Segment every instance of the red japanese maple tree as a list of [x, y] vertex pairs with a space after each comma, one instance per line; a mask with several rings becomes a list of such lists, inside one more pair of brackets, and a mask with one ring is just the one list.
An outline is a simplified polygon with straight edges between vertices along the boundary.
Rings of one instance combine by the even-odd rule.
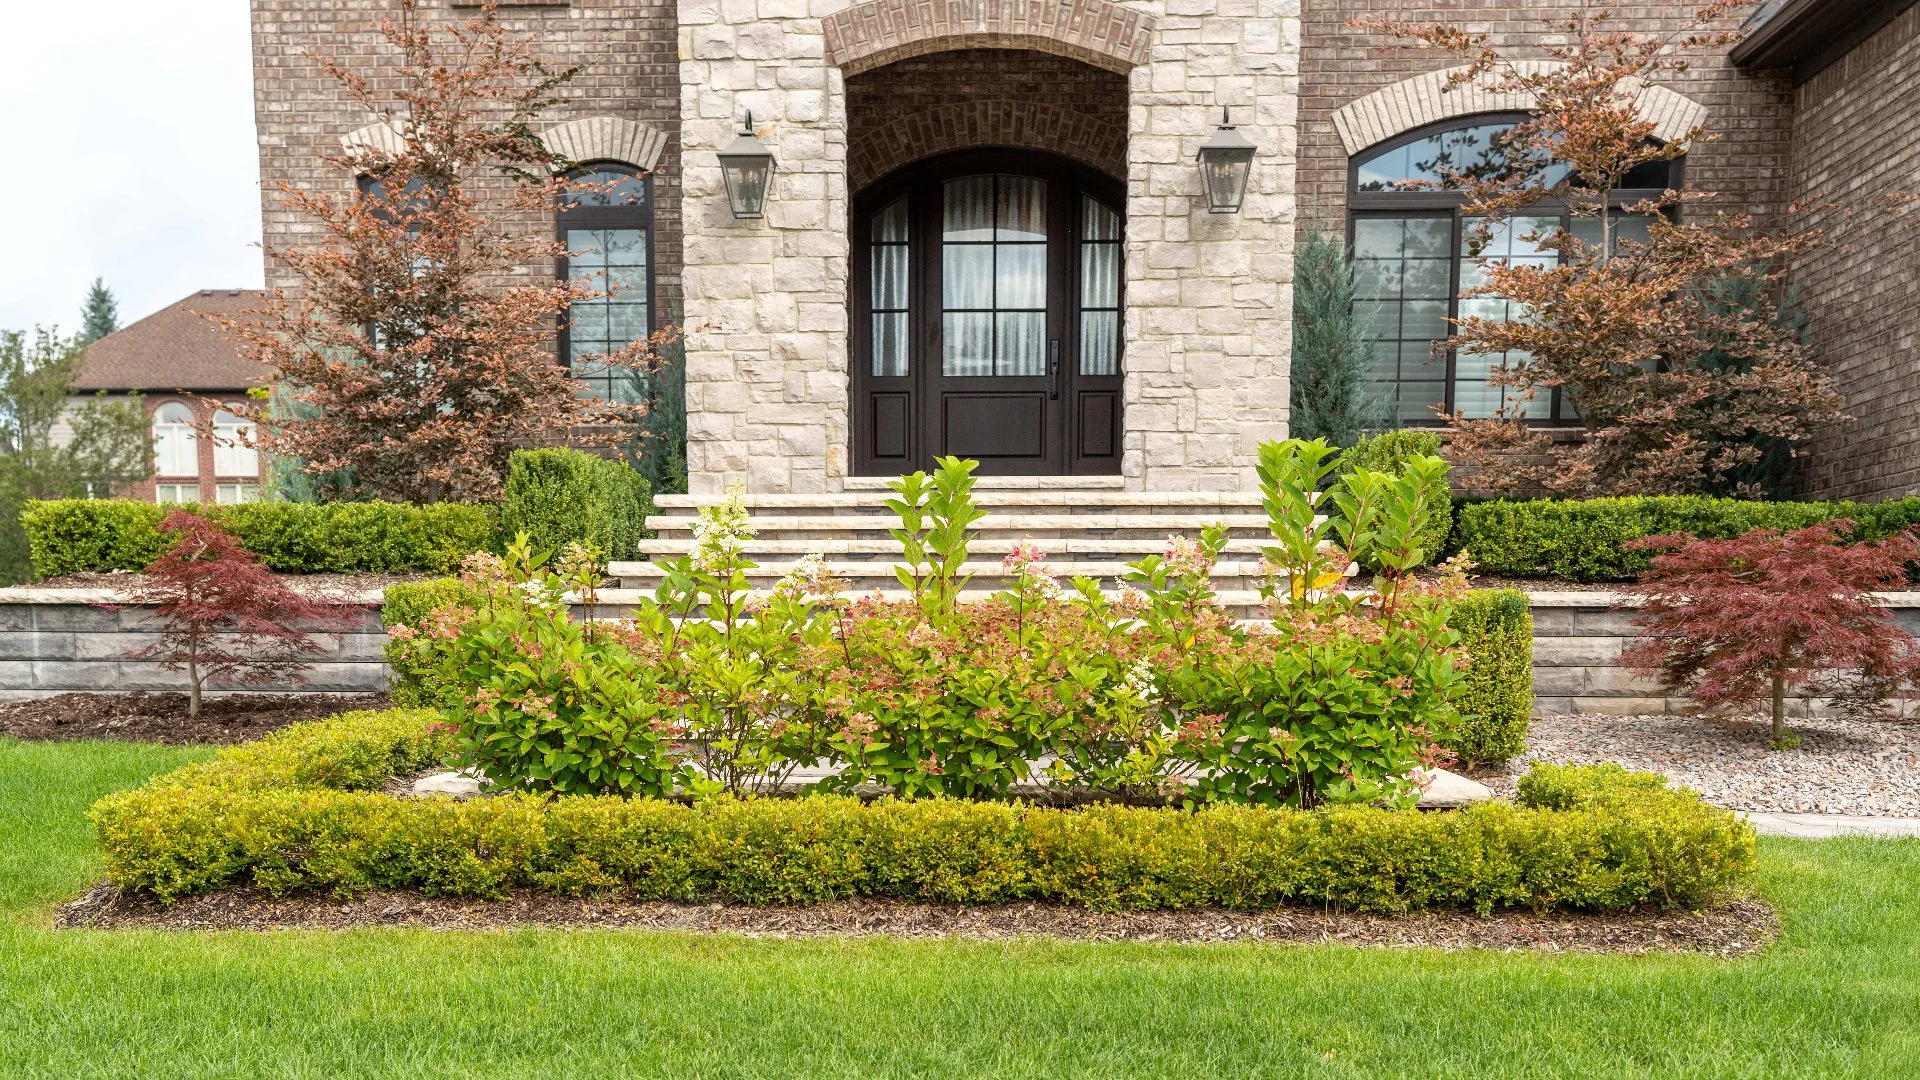
[[185, 670], [189, 683], [189, 717], [199, 717], [205, 685], [252, 685], [270, 681], [301, 682], [309, 659], [321, 650], [311, 634], [341, 628], [353, 612], [349, 606], [314, 599], [285, 583], [216, 523], [176, 509], [158, 526], [174, 542], [126, 592], [130, 603], [114, 609], [151, 604], [153, 617], [164, 625], [157, 641], [127, 653], [129, 659], [158, 659], [165, 670]]
[[1786, 688], [1814, 682], [1845, 690], [1849, 698], [1882, 700], [1920, 678], [1920, 644], [1894, 623], [1871, 591], [1903, 586], [1906, 565], [1920, 556], [1920, 540], [1907, 531], [1878, 542], [1843, 543], [1854, 522], [1841, 519], [1788, 533], [1759, 528], [1732, 540], [1707, 540], [1676, 534], [1632, 540], [1626, 547], [1664, 552], [1627, 592], [1638, 597], [1640, 637], [1622, 654], [1621, 662], [1710, 708], [1753, 708], [1763, 701], [1770, 702], [1773, 745], [1783, 749], [1792, 743], [1785, 726]]

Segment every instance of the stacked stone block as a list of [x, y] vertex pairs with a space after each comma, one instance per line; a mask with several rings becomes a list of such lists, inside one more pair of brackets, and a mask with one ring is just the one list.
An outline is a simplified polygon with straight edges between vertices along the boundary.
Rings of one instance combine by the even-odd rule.
[[[690, 166], [685, 203], [690, 468], [696, 493], [717, 491], [739, 477], [754, 491], [829, 492], [844, 486], [848, 416], [847, 237], [849, 129], [845, 77], [901, 59], [967, 48], [1018, 48], [1068, 57], [1128, 74], [1125, 474], [1135, 489], [1236, 489], [1249, 484], [1256, 446], [1285, 432], [1298, 15], [1295, 0], [1077, 0], [1042, 8], [995, 0], [938, 3], [880, 0], [856, 6], [833, 0], [681, 0], [682, 135]], [[1238, 106], [1243, 128], [1261, 148], [1241, 214], [1209, 215], [1193, 157], [1225, 105]], [[780, 164], [764, 221], [732, 220], [712, 154], [728, 143], [749, 108]]]

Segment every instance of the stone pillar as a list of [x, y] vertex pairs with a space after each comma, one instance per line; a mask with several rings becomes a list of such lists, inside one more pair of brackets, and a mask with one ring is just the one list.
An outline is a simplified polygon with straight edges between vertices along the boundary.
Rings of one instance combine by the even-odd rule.
[[[1128, 155], [1124, 471], [1131, 489], [1251, 489], [1258, 443], [1287, 434], [1299, 34], [1299, 0], [1164, 0], [1127, 5], [1156, 15], [1149, 61], [1132, 71]], [[1195, 156], [1219, 122], [1221, 106], [1232, 106], [1234, 124], [1258, 146], [1241, 212], [1233, 215], [1208, 213]]]
[[[840, 73], [825, 62], [819, 11], [809, 11], [808, 0], [679, 0], [683, 147], [689, 485], [696, 494], [716, 493], [738, 478], [752, 491], [810, 493], [838, 490], [847, 462], [847, 209], [844, 101]], [[749, 108], [762, 140], [777, 157], [765, 219], [736, 221], [730, 213], [715, 153], [734, 138]], [[840, 0], [814, 0], [814, 7], [842, 8]]]

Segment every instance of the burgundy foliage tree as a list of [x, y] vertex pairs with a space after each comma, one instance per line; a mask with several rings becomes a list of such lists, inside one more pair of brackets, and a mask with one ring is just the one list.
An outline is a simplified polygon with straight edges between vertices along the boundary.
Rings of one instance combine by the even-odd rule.
[[1621, 655], [1623, 663], [1710, 708], [1751, 709], [1770, 703], [1774, 746], [1792, 745], [1785, 724], [1786, 689], [1812, 683], [1859, 700], [1883, 700], [1920, 677], [1920, 645], [1894, 623], [1871, 591], [1903, 587], [1906, 565], [1920, 556], [1920, 540], [1907, 531], [1882, 541], [1847, 544], [1841, 539], [1854, 523], [1841, 519], [1788, 533], [1759, 528], [1732, 540], [1701, 540], [1679, 533], [1631, 541], [1627, 547], [1661, 552], [1629, 593], [1638, 596], [1640, 637]]
[[[585, 398], [556, 356], [555, 331], [573, 304], [609, 296], [606, 282], [555, 279], [550, 269], [571, 251], [550, 233], [553, 212], [568, 198], [606, 188], [556, 178], [574, 164], [546, 148], [534, 128], [578, 71], [551, 70], [534, 55], [537, 38], [504, 28], [491, 1], [471, 20], [452, 20], [416, 0], [402, 0], [378, 28], [392, 66], [374, 78], [349, 70], [335, 58], [315, 58], [352, 99], [382, 123], [384, 134], [324, 159], [339, 175], [361, 177], [357, 193], [281, 184], [286, 206], [311, 225], [312, 245], [268, 249], [298, 282], [298, 290], [270, 292], [265, 311], [219, 322], [258, 361], [280, 392], [247, 407], [261, 448], [301, 463], [327, 496], [375, 496], [420, 501], [495, 499], [512, 449], [555, 441], [618, 444], [645, 411], [641, 406]], [[594, 359], [617, 368], [651, 369], [676, 333], [668, 329]]]
[[153, 618], [164, 625], [158, 641], [127, 653], [129, 659], [160, 660], [162, 669], [186, 671], [189, 683], [189, 717], [200, 716], [204, 686], [303, 682], [308, 660], [321, 650], [311, 634], [342, 628], [355, 609], [310, 598], [268, 570], [232, 536], [210, 520], [176, 509], [159, 526], [174, 542], [127, 591], [129, 603], [114, 610], [151, 604]]
[[[1478, 265], [1480, 282], [1460, 295], [1504, 298], [1524, 315], [1513, 319], [1460, 317], [1446, 348], [1495, 359], [1488, 382], [1502, 388], [1504, 403], [1489, 416], [1449, 415], [1449, 458], [1476, 468], [1475, 487], [1503, 494], [1545, 491], [1564, 496], [1709, 493], [1758, 496], [1762, 488], [1751, 478], [1770, 453], [1796, 457], [1819, 431], [1846, 420], [1836, 386], [1782, 308], [1788, 262], [1820, 239], [1812, 233], [1760, 229], [1750, 216], [1707, 211], [1712, 192], [1668, 189], [1621, 207], [1618, 195], [1638, 168], [1675, 159], [1715, 135], [1698, 127], [1664, 143], [1636, 104], [1636, 91], [1686, 71], [1691, 60], [1738, 39], [1733, 23], [1748, 5], [1732, 0], [1712, 0], [1659, 34], [1620, 30], [1603, 5], [1583, 5], [1553, 25], [1544, 64], [1500, 52], [1486, 32], [1371, 15], [1355, 25], [1450, 52], [1465, 62], [1447, 88], [1470, 87], [1534, 102], [1531, 114], [1498, 140], [1492, 161], [1440, 171], [1464, 197], [1472, 244], [1482, 244], [1499, 222], [1558, 257], [1545, 266], [1489, 258]], [[1588, 438], [1570, 447], [1525, 421], [1529, 403], [1557, 389], [1576, 410]], [[1575, 227], [1534, 232], [1521, 221], [1541, 202], [1567, 207]], [[1719, 302], [1730, 291], [1752, 298], [1739, 306]], [[1645, 230], [1638, 239], [1622, 234], [1631, 218]]]

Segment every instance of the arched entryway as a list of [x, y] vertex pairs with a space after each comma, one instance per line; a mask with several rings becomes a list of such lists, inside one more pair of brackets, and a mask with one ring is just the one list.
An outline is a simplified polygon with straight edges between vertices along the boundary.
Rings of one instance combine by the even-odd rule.
[[881, 476], [919, 468], [938, 455], [976, 458], [985, 474], [1094, 474], [1119, 472], [1121, 451], [1123, 192], [1119, 181], [1062, 156], [1031, 150], [980, 148], [943, 154], [898, 170], [865, 188], [854, 200], [852, 230], [853, 457], [856, 472]]

